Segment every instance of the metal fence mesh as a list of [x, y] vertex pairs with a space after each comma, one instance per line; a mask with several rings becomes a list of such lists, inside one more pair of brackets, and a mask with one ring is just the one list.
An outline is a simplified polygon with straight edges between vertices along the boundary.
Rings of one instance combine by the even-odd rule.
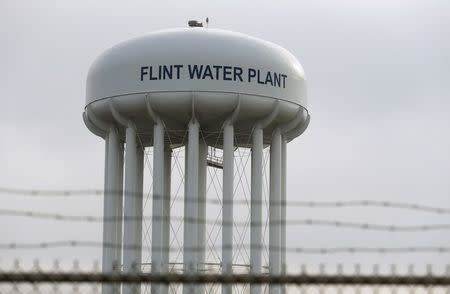
[[344, 272], [341, 265], [334, 266], [334, 271], [325, 271], [325, 265], [314, 266], [300, 265], [299, 270], [276, 276], [267, 274], [255, 275], [244, 273], [229, 275], [223, 275], [214, 271], [187, 275], [180, 272], [172, 272], [168, 274], [136, 273], [100, 273], [98, 261], [88, 265], [81, 265], [76, 259], [70, 266], [67, 262], [63, 267], [58, 260], [51, 263], [40, 263], [37, 259], [29, 266], [23, 266], [17, 259], [11, 264], [3, 264], [0, 273], [0, 293], [101, 293], [102, 286], [111, 286], [111, 293], [121, 293], [122, 285], [133, 285], [134, 293], [149, 293], [152, 285], [161, 284], [168, 285], [170, 294], [181, 293], [184, 285], [203, 285], [206, 294], [221, 293], [221, 284], [231, 284], [233, 288], [233, 293], [239, 294], [250, 293], [250, 284], [261, 285], [262, 293], [269, 293], [269, 287], [281, 287], [282, 293], [341, 294], [362, 294], [366, 293], [375, 294], [450, 294], [450, 265], [437, 273], [430, 264], [424, 270], [417, 274], [412, 265], [404, 267], [404, 271], [397, 271], [397, 265], [392, 265], [389, 271], [380, 272], [378, 265], [373, 266], [370, 271], [361, 272], [361, 266], [356, 264], [352, 272]]

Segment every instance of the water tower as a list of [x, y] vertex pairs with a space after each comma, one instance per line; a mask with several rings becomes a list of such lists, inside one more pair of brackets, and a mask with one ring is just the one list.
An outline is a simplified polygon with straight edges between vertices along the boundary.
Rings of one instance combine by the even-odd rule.
[[[121, 271], [125, 272], [142, 271], [142, 218], [151, 218], [151, 272], [169, 272], [170, 257], [171, 191], [172, 152], [180, 148], [185, 149], [183, 210], [182, 269], [186, 274], [201, 271], [205, 262], [205, 216], [209, 204], [206, 200], [207, 168], [221, 169], [221, 250], [220, 271], [226, 274], [233, 273], [233, 220], [236, 168], [234, 159], [237, 148], [245, 148], [251, 155], [249, 220], [249, 271], [256, 274], [263, 273], [262, 248], [268, 248], [268, 273], [281, 274], [285, 265], [286, 223], [286, 144], [304, 131], [309, 123], [304, 72], [301, 65], [293, 55], [278, 45], [242, 34], [223, 30], [201, 28], [196, 23], [195, 27], [159, 31], [118, 44], [101, 54], [90, 68], [87, 80], [86, 106], [83, 114], [84, 122], [90, 131], [105, 140], [105, 180], [102, 272]], [[144, 150], [152, 151], [152, 206], [150, 215], [143, 215]], [[263, 150], [270, 150], [269, 197], [267, 219], [263, 219]], [[204, 287], [185, 285], [182, 293], [203, 293]], [[164, 294], [170, 291], [165, 285], [151, 285], [151, 293]], [[121, 293], [141, 293], [141, 287], [124, 285]], [[267, 247], [263, 246], [263, 224], [269, 223]], [[223, 155], [216, 161], [212, 160], [211, 145]], [[111, 294], [116, 286], [106, 285], [101, 292]], [[251, 286], [251, 294], [261, 294], [261, 286]], [[222, 293], [229, 294], [233, 289], [229, 286], [222, 286]], [[279, 293], [281, 287], [270, 287], [270, 293]]]

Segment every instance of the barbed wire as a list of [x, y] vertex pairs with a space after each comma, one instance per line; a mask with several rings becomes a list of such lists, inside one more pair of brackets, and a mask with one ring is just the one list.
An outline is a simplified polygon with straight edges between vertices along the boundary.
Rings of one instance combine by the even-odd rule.
[[[22, 210], [0, 209], [0, 216], [16, 216], [40, 219], [48, 219], [60, 221], [98, 222], [135, 221], [143, 219], [150, 220], [168, 220], [172, 222], [203, 223], [210, 225], [214, 225], [217, 220], [184, 217], [180, 216], [164, 217], [138, 217], [133, 216], [111, 217], [104, 218], [100, 216], [76, 215], [68, 215]], [[285, 224], [289, 226], [323, 226], [343, 228], [369, 230], [393, 232], [419, 232], [441, 230], [450, 230], [450, 224], [436, 224], [399, 226], [391, 224], [387, 225], [381, 224], [350, 222], [345, 222], [334, 220], [312, 219], [298, 219], [300, 220], [278, 221], [273, 221], [275, 225]], [[248, 226], [247, 222], [232, 221], [230, 222], [222, 222], [223, 225]]]
[[[300, 247], [287, 247], [285, 251], [291, 253], [314, 254], [330, 254], [347, 253], [351, 254], [362, 253], [376, 253], [380, 254], [401, 253], [440, 253], [438, 254], [450, 253], [450, 247], [442, 246], [425, 246], [421, 247], [417, 246], [409, 247], [352, 247], [347, 247], [312, 248]], [[0, 249], [9, 250], [38, 249], [82, 247], [87, 248], [122, 248], [125, 250], [134, 250], [151, 251], [152, 247], [147, 246], [127, 245], [119, 245], [111, 243], [105, 243], [94, 241], [63, 240], [63, 241], [44, 242], [36, 243], [18, 243], [14, 242], [10, 243], [0, 243]], [[153, 248], [159, 250], [161, 249], [176, 252], [183, 250], [195, 252], [204, 250], [204, 247], [162, 247], [160, 248]], [[258, 249], [267, 248], [273, 250], [281, 250], [281, 247], [260, 245], [256, 246], [252, 246], [249, 244], [243, 244], [244, 247], [252, 249]], [[232, 249], [232, 246], [224, 246], [223, 249]]]
[[[393, 208], [418, 211], [439, 214], [450, 214], [450, 208], [443, 208], [411, 203], [394, 202], [390, 201], [358, 200], [349, 200], [347, 201], [334, 201], [330, 202], [310, 201], [288, 201], [285, 203], [281, 203], [293, 207], [318, 208], [334, 208], [357, 207], [368, 207], [389, 208]], [[0, 194], [5, 194], [23, 196], [42, 196], [59, 197], [82, 196], [103, 196], [105, 192], [108, 195], [120, 194], [131, 195], [137, 193], [130, 193], [122, 191], [107, 191], [99, 189], [60, 190], [21, 189], [0, 187]], [[216, 205], [221, 205], [224, 203], [216, 199], [211, 199], [207, 198], [204, 202]], [[245, 200], [239, 200], [233, 200], [233, 204], [246, 204]], [[185, 199], [178, 199], [178, 201], [185, 201]], [[159, 196], [151, 196], [157, 199]], [[142, 197], [141, 193], [136, 196]], [[190, 201], [200, 202], [197, 200], [191, 200]]]
[[[15, 258], [8, 269], [5, 263], [1, 263], [0, 271], [19, 272], [81, 272], [85, 271], [96, 272], [100, 272], [100, 265], [99, 260], [95, 259], [90, 263], [80, 263], [80, 260], [76, 259], [64, 261], [60, 259], [47, 260], [43, 262], [37, 258], [33, 259], [32, 265], [28, 264], [22, 264], [20, 258]], [[294, 268], [300, 269], [300, 273], [307, 274], [318, 274], [322, 275], [331, 274], [339, 274], [350, 273], [344, 270], [344, 264], [340, 263], [336, 263], [334, 267], [323, 263], [314, 264], [306, 263], [302, 263]], [[390, 264], [388, 271], [380, 271], [380, 264], [376, 263], [372, 265], [371, 273], [367, 267], [364, 273], [376, 275], [388, 273], [395, 276], [400, 275], [412, 275], [416, 274], [417, 265], [411, 263], [406, 265], [399, 271], [399, 264]], [[216, 262], [204, 262], [198, 263], [197, 269], [202, 272], [215, 273], [221, 273], [222, 261]], [[419, 267], [419, 271], [429, 275], [437, 274], [437, 273], [450, 276], [450, 263], [444, 266], [433, 270], [433, 264], [426, 264], [426, 267]], [[231, 266], [240, 270], [250, 270], [251, 266], [249, 263], [232, 263]], [[148, 272], [151, 268], [152, 262], [141, 262], [140, 267], [143, 272]], [[353, 264], [353, 272], [356, 276], [362, 274], [360, 262]], [[177, 269], [173, 268], [176, 272], [183, 269], [184, 263], [173, 261], [167, 264], [172, 265], [181, 266]], [[267, 263], [261, 266], [265, 270], [261, 273], [269, 273], [270, 268]], [[122, 268], [122, 266], [114, 262], [114, 271]], [[292, 264], [288, 267], [292, 269]], [[288, 273], [293, 273], [290, 269]], [[242, 272], [234, 272], [237, 273], [244, 273]]]
[[158, 283], [169, 284], [173, 283], [184, 284], [286, 284], [304, 285], [307, 284], [330, 285], [398, 285], [421, 286], [450, 286], [450, 276], [438, 276], [430, 275], [420, 276], [416, 275], [400, 276], [368, 275], [318, 275], [296, 274], [274, 275], [236, 274], [227, 275], [219, 274], [203, 274], [199, 273], [191, 274], [165, 273], [120, 273], [116, 272], [108, 273], [64, 273], [42, 272], [0, 272], [0, 283], [91, 283]]

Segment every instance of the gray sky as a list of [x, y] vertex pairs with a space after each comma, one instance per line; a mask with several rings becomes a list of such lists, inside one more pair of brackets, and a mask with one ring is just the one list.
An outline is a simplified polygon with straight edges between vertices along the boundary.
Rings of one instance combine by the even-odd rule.
[[[309, 109], [313, 118], [307, 132], [288, 146], [288, 200], [306, 200], [329, 201], [367, 199], [407, 202], [450, 208], [450, 2], [445, 0], [402, 1], [396, 0], [362, 1], [353, 0], [331, 1], [221, 1], [126, 1], [15, 1], [1, 0], [0, 5], [0, 83], [3, 105], [0, 110], [0, 187], [60, 189], [103, 188], [104, 143], [85, 128], [81, 117], [85, 96], [85, 80], [89, 66], [97, 55], [118, 42], [159, 29], [185, 26], [188, 19], [209, 17], [211, 27], [238, 31], [277, 43], [292, 52], [304, 66], [308, 81]], [[392, 233], [330, 228], [289, 227], [288, 246], [305, 247], [362, 246], [449, 246], [450, 232]], [[0, 242], [35, 242], [66, 239], [101, 240], [101, 226], [97, 224], [61, 223], [0, 216]], [[406, 225], [450, 222], [450, 216], [393, 209], [358, 208], [346, 209], [312, 209], [288, 208], [288, 219], [313, 218]], [[72, 214], [102, 214], [101, 198], [82, 198], [66, 199], [13, 197], [1, 195], [0, 207]], [[325, 263], [430, 263], [442, 265], [450, 261], [450, 254], [374, 255], [343, 255], [292, 255], [292, 262]], [[5, 259], [15, 256], [43, 258], [85, 256], [86, 260], [94, 258], [101, 251], [88, 249], [51, 249], [38, 251], [0, 251], [0, 258]]]

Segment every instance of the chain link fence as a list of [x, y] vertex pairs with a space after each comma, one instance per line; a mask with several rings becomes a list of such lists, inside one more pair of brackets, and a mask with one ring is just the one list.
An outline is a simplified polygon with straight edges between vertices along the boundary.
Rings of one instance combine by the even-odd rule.
[[30, 268], [25, 268], [16, 259], [13, 264], [3, 268], [0, 272], [0, 293], [101, 293], [102, 287], [109, 287], [111, 293], [122, 293], [122, 288], [130, 286], [132, 293], [151, 293], [151, 285], [168, 285], [168, 294], [182, 293], [182, 287], [200, 287], [207, 294], [221, 294], [221, 285], [232, 285], [233, 293], [238, 294], [250, 293], [250, 285], [260, 287], [262, 294], [269, 293], [269, 288], [278, 286], [282, 293], [347, 294], [362, 294], [366, 293], [375, 294], [450, 294], [450, 265], [439, 272], [434, 272], [431, 265], [427, 266], [424, 272], [416, 273], [412, 265], [408, 266], [404, 272], [397, 271], [397, 265], [392, 265], [389, 272], [380, 272], [380, 268], [376, 265], [368, 272], [361, 272], [361, 266], [357, 264], [351, 273], [343, 271], [342, 264], [335, 267], [334, 272], [325, 272], [324, 264], [313, 270], [309, 270], [307, 265], [300, 266], [299, 270], [282, 275], [272, 275], [266, 274], [256, 275], [245, 273], [226, 275], [215, 272], [210, 272], [191, 274], [184, 274], [180, 272], [173, 272], [162, 274], [145, 272], [137, 273], [125, 273], [119, 272], [101, 273], [98, 262], [94, 262], [91, 266], [80, 266], [79, 261], [74, 261], [72, 265], [64, 269], [57, 260], [47, 267], [43, 266], [36, 259]]

